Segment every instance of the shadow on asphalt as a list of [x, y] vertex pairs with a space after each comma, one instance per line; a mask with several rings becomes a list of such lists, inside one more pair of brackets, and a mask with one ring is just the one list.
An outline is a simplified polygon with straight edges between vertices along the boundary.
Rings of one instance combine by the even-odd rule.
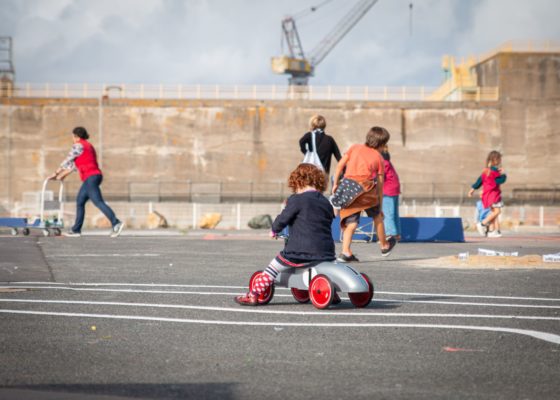
[[[278, 301], [280, 302], [276, 302], [270, 303], [264, 306], [254, 307], [259, 308], [281, 306], [294, 306], [294, 311], [308, 311], [307, 308], [311, 305], [312, 310], [319, 311], [312, 306], [311, 303], [301, 304], [286, 301], [286, 302]], [[401, 304], [392, 302], [378, 301], [374, 299], [365, 309], [393, 309], [401, 307]], [[347, 300], [343, 300], [342, 303], [336, 305], [332, 305], [327, 309], [328, 311], [345, 310], [357, 310], [357, 308], [351, 304], [351, 302]], [[306, 309], [298, 309], [298, 306], [307, 306]]]
[[217, 383], [209, 382], [203, 383], [151, 384], [147, 383], [129, 384], [51, 384], [0, 386], [0, 398], [5, 400], [20, 399], [32, 399], [45, 400], [58, 399], [62, 400], [79, 398], [89, 400], [98, 399], [110, 400], [135, 398], [140, 399], [164, 399], [168, 400], [214, 398], [227, 400], [235, 398], [234, 388], [236, 384], [232, 383]]

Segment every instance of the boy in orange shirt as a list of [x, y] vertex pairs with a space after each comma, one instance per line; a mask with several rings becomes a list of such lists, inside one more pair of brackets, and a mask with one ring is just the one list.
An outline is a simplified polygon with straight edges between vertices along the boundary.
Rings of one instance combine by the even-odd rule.
[[[367, 212], [368, 216], [373, 217], [375, 227], [381, 248], [382, 256], [388, 256], [397, 242], [393, 237], [386, 241], [382, 210], [384, 169], [383, 157], [376, 149], [384, 147], [389, 140], [391, 134], [383, 127], [373, 127], [367, 132], [365, 144], [356, 144], [350, 147], [338, 163], [334, 177], [333, 194], [330, 199], [332, 205], [336, 212], [340, 212], [341, 226], [343, 233], [342, 252], [336, 259], [342, 262], [358, 262], [358, 258], [352, 253], [351, 248], [352, 237], [357, 228], [362, 210]], [[343, 178], [339, 183], [339, 179], [344, 168], [346, 168]]]

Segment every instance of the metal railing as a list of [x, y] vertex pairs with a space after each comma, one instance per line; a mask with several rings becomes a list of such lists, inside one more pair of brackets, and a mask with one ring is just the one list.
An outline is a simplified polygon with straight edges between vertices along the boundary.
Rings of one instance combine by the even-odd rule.
[[[291, 191], [285, 182], [276, 181], [272, 182], [204, 182], [182, 181], [159, 181], [151, 182], [137, 181], [115, 182], [108, 180], [103, 183], [103, 193], [105, 198], [114, 201], [145, 201], [164, 202], [175, 201], [205, 203], [266, 202], [281, 202], [290, 195]], [[474, 201], [466, 195], [470, 188], [470, 183], [409, 183], [403, 182], [401, 186], [402, 192], [401, 197], [402, 201], [416, 201], [420, 203], [459, 204], [465, 204]], [[509, 185], [503, 188], [502, 196], [507, 205], [520, 204], [536, 204], [545, 205], [560, 204], [560, 185]], [[80, 182], [67, 182], [66, 187], [67, 200], [74, 200], [80, 186]]]
[[[138, 181], [134, 180], [116, 181], [109, 178], [104, 181], [102, 187], [104, 198], [111, 201], [140, 202], [144, 201], [165, 202], [227, 203], [246, 202], [252, 203], [265, 202], [282, 202], [292, 193], [285, 181], [254, 182], [250, 181], [230, 182], [221, 181], [205, 182], [198, 182], [187, 180]], [[475, 200], [467, 196], [471, 183], [401, 182], [401, 200], [407, 202], [415, 201], [426, 204], [467, 204]], [[560, 203], [560, 184], [508, 184], [502, 188], [502, 196], [506, 205], [521, 204], [556, 205]], [[66, 180], [65, 185], [65, 201], [74, 201], [81, 185], [78, 180]], [[9, 181], [0, 177], [0, 202], [6, 201], [9, 193], [6, 189]], [[13, 188], [14, 197], [10, 202], [25, 201], [26, 195], [41, 193], [40, 191], [20, 193]], [[41, 181], [28, 181], [25, 186], [32, 188], [41, 186]]]
[[[181, 100], [302, 100], [351, 101], [386, 101], [390, 102], [413, 101], [433, 101], [438, 99], [433, 96], [438, 88], [423, 86], [414, 87], [402, 86], [396, 87], [348, 86], [296, 86], [262, 85], [229, 85], [135, 84], [113, 84], [25, 83], [15, 83], [0, 83], [0, 97], [13, 98], [69, 98], [98, 99], [106, 95], [110, 88], [118, 88], [120, 92], [111, 94], [111, 98], [136, 99]], [[482, 87], [477, 89], [476, 97], [458, 96], [454, 97], [449, 101], [465, 101], [469, 100], [488, 101], [497, 101], [499, 96], [498, 87]]]

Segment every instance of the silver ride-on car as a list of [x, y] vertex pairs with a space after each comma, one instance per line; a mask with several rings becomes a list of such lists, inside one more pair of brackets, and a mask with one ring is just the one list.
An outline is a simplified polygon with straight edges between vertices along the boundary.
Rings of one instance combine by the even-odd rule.
[[[258, 297], [258, 304], [268, 304], [274, 296], [275, 287], [283, 287], [290, 288], [293, 296], [299, 303], [306, 303], [310, 301], [317, 309], [327, 309], [335, 299], [339, 299], [336, 293], [347, 293], [353, 306], [361, 308], [366, 307], [372, 300], [374, 293], [374, 285], [366, 274], [358, 272], [346, 264], [334, 262], [322, 262], [314, 266], [310, 267], [294, 268], [286, 272], [280, 272], [272, 285]], [[257, 271], [250, 277], [249, 290], [253, 290], [255, 279], [264, 271]]]

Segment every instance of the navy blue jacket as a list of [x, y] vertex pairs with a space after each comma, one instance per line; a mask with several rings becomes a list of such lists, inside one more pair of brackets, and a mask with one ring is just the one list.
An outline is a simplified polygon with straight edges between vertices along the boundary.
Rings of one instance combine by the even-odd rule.
[[289, 196], [285, 209], [276, 218], [272, 226], [272, 231], [279, 233], [287, 226], [289, 226], [289, 239], [282, 252], [283, 256], [292, 261], [297, 262], [322, 261], [330, 261], [335, 259], [335, 247], [331, 231], [331, 226], [334, 215], [332, 205], [319, 191], [309, 191]]

